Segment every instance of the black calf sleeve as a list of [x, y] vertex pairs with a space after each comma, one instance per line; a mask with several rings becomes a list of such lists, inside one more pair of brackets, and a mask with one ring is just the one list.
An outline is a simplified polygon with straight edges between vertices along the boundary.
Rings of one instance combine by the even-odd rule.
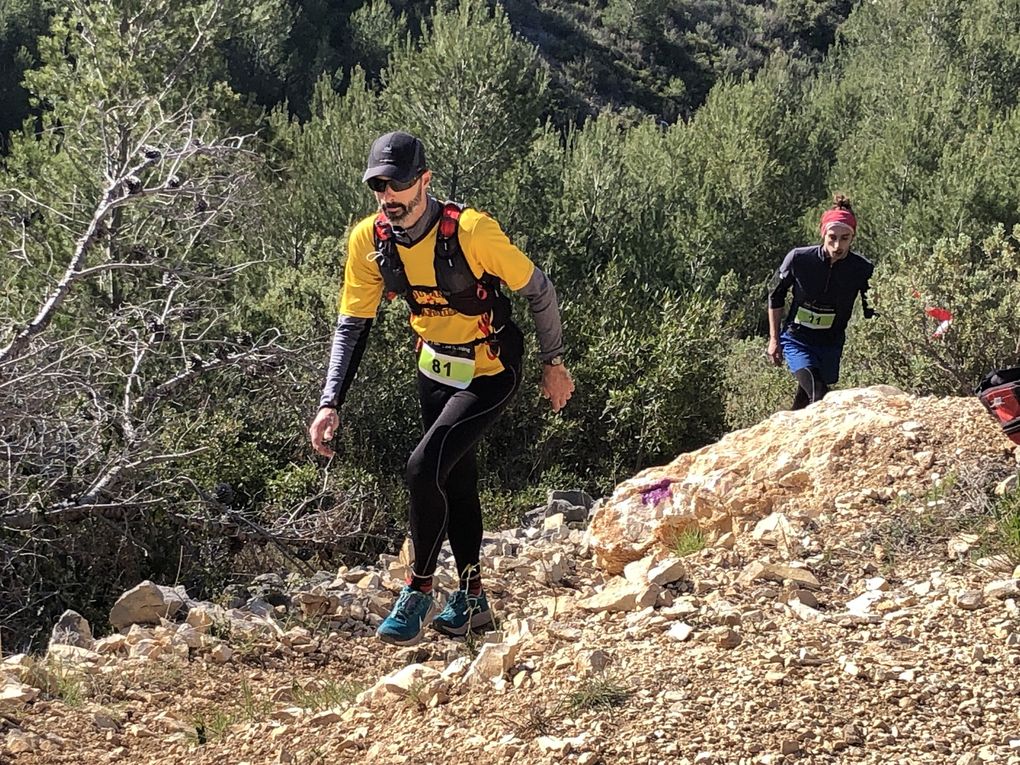
[[[812, 367], [797, 370], [794, 374], [799, 386], [798, 392], [794, 402], [794, 409], [801, 408], [809, 403], [814, 403], [823, 399], [828, 391], [828, 387], [821, 377], [818, 370]], [[798, 406], [799, 401], [806, 399], [805, 403]]]
[[797, 390], [790, 410], [797, 410], [805, 408], [810, 402], [810, 397], [806, 390], [798, 384]]

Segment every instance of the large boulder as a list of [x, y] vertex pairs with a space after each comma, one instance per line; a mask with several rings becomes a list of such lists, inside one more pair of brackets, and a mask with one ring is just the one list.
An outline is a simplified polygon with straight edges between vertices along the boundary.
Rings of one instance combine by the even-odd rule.
[[157, 585], [146, 579], [120, 596], [110, 611], [110, 624], [118, 630], [134, 624], [159, 624], [161, 619], [171, 619], [184, 605], [187, 596], [178, 589]]
[[670, 548], [684, 531], [699, 530], [710, 544], [726, 533], [750, 534], [756, 523], [771, 513], [783, 513], [790, 521], [814, 520], [829, 510], [852, 511], [855, 501], [887, 501], [901, 490], [915, 496], [924, 494], [940, 465], [958, 468], [966, 463], [987, 466], [994, 461], [1010, 466], [1013, 446], [976, 398], [918, 398], [887, 385], [831, 392], [824, 400], [799, 411], [783, 411], [750, 428], [732, 432], [716, 443], [680, 456], [668, 465], [648, 469], [621, 484], [593, 514], [590, 527], [592, 548], [599, 566], [612, 573], [622, 573], [624, 566], [661, 548]]

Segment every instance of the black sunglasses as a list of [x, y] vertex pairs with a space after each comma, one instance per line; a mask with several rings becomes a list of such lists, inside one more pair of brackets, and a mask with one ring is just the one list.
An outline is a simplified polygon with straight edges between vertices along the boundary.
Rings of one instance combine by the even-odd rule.
[[378, 177], [371, 178], [366, 182], [368, 186], [373, 192], [380, 193], [384, 192], [387, 186], [394, 192], [401, 192], [410, 188], [416, 184], [422, 175], [418, 175], [407, 181], [400, 181]]

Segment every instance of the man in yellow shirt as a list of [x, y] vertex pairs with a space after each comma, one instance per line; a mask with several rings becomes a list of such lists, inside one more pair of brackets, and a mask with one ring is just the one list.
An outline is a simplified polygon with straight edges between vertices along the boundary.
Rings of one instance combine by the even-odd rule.
[[401, 296], [410, 307], [410, 326], [417, 336], [417, 383], [425, 432], [409, 458], [406, 477], [410, 493], [410, 533], [415, 554], [414, 572], [376, 633], [381, 640], [401, 645], [415, 644], [433, 611], [432, 579], [443, 540], [448, 537], [458, 570], [459, 587], [431, 623], [438, 631], [455, 636], [491, 625], [492, 617], [481, 583], [479, 564], [482, 530], [475, 449], [485, 431], [496, 421], [520, 385], [524, 337], [510, 318], [510, 301], [501, 292], [502, 284], [526, 296], [535, 320], [543, 365], [542, 392], [556, 412], [564, 406], [575, 388], [562, 359], [563, 339], [555, 291], [549, 279], [509, 240], [494, 219], [473, 209], [440, 202], [428, 193], [431, 178], [422, 141], [406, 133], [396, 131], [379, 137], [371, 147], [364, 177], [379, 204], [379, 213], [361, 220], [350, 234], [339, 316], [319, 411], [309, 429], [313, 449], [328, 457], [334, 453], [326, 444], [339, 426], [339, 411], [363, 353], [371, 325], [383, 296]]

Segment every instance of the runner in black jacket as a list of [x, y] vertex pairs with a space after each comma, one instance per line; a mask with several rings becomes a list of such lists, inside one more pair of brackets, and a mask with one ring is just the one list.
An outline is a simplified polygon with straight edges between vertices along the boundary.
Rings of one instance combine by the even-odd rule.
[[[768, 311], [770, 334], [767, 355], [778, 366], [784, 359], [799, 384], [792, 408], [799, 409], [822, 399], [830, 387], [838, 381], [840, 361], [846, 337], [846, 330], [856, 298], [860, 293], [865, 317], [870, 319], [875, 313], [868, 305], [866, 296], [873, 267], [870, 261], [850, 249], [858, 226], [850, 202], [844, 195], [836, 194], [833, 208], [822, 215], [820, 227], [822, 244], [796, 248], [787, 254], [777, 272], [769, 297]], [[793, 300], [784, 321], [782, 317], [788, 291], [793, 287]]]

